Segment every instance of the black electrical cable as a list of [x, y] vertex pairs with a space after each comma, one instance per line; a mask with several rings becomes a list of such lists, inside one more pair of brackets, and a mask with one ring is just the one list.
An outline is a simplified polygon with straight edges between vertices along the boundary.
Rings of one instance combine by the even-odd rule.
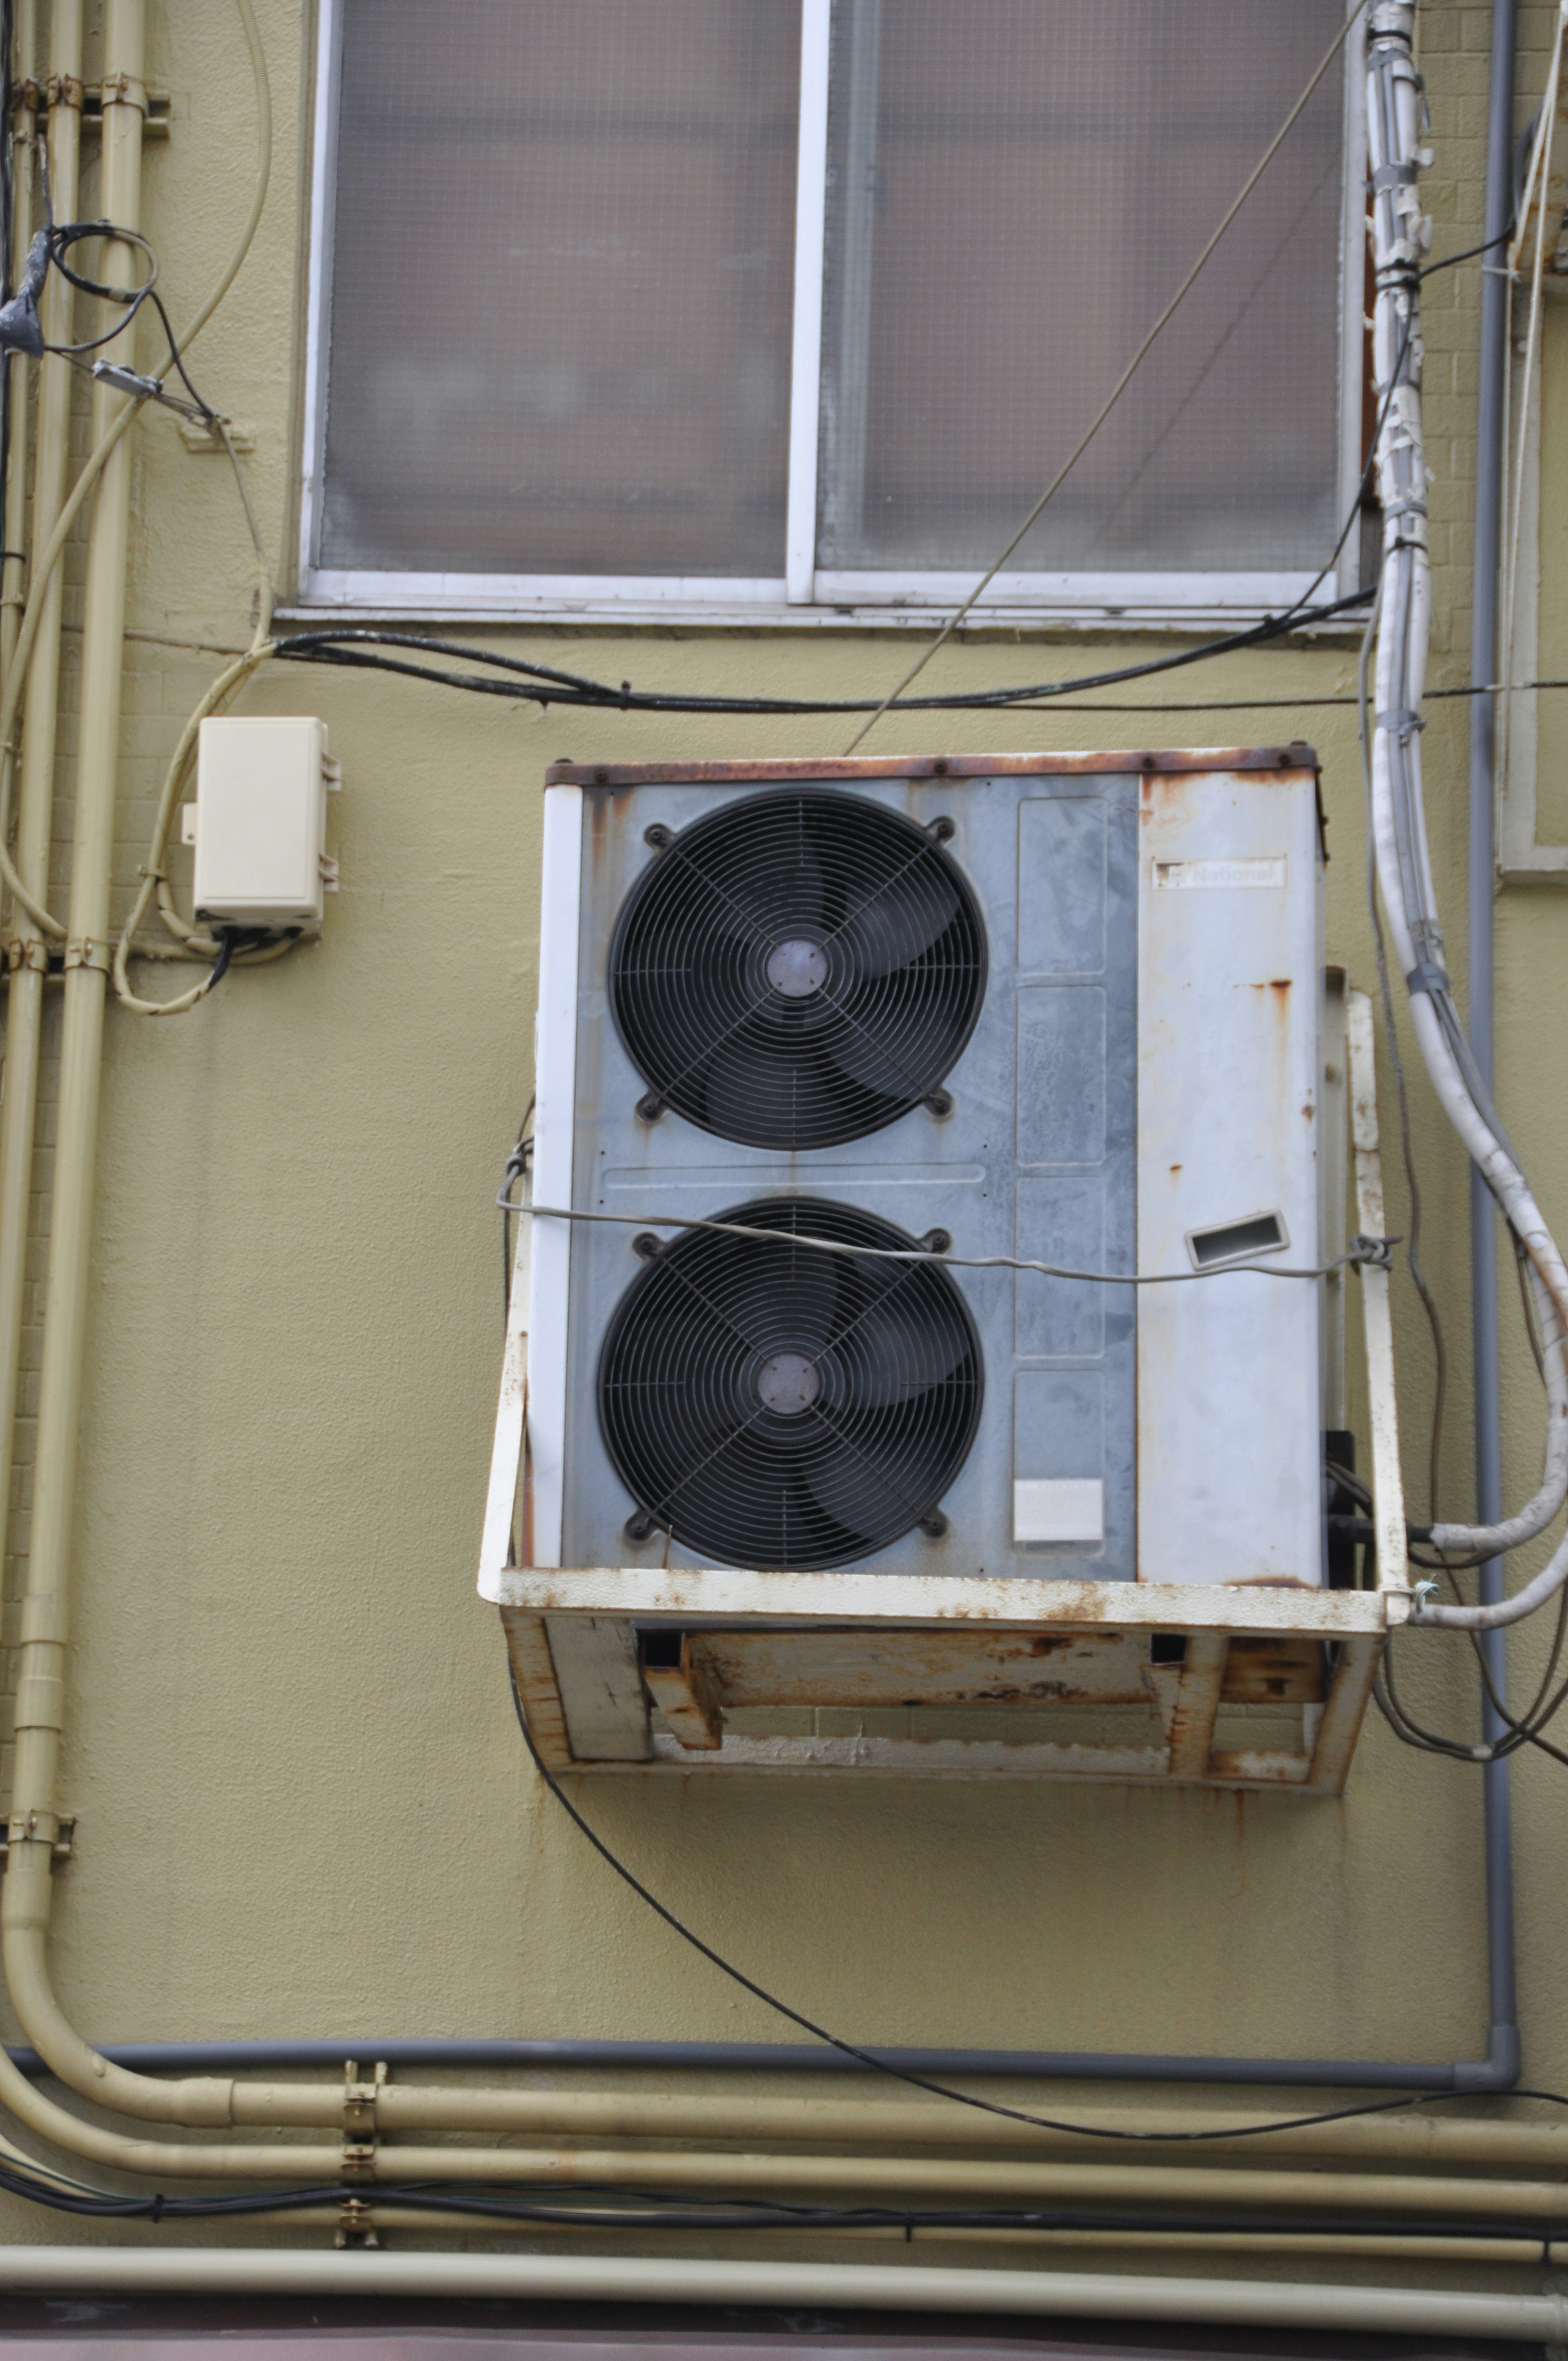
[[230, 926], [221, 926], [216, 928], [219, 950], [205, 983], [205, 993], [213, 992], [229, 971], [241, 930]]
[[1332, 2235], [1526, 2240], [1545, 2248], [1568, 2235], [1568, 2203], [1563, 2224], [1418, 2214], [1270, 2213], [1069, 2208], [835, 2206], [766, 2199], [694, 2201], [688, 2196], [583, 2183], [520, 2184], [485, 2193], [473, 2183], [328, 2183], [301, 2189], [235, 2191], [214, 2196], [131, 2195], [100, 2190], [63, 2176], [47, 2179], [0, 2162], [0, 2191], [74, 2217], [167, 2222], [293, 2213], [355, 2200], [378, 2211], [457, 2213], [478, 2220], [579, 2228], [746, 2231], [772, 2229], [903, 2229], [906, 2234], [967, 2228], [1062, 2232], [1295, 2235], [1306, 2230]]
[[1505, 245], [1513, 237], [1515, 224], [1511, 219], [1507, 227], [1494, 237], [1453, 254], [1442, 257], [1423, 266], [1416, 275], [1422, 280], [1442, 270], [1491, 251], [1499, 245]]
[[[748, 716], [809, 716], [877, 710], [876, 699], [838, 700], [700, 697], [639, 691], [470, 645], [369, 627], [346, 627], [280, 638], [272, 646], [275, 658], [385, 671], [454, 687], [542, 705], [647, 712]], [[898, 700], [889, 710], [1004, 710], [1025, 700], [1054, 697], [1155, 675], [1266, 642], [1311, 622], [1362, 608], [1374, 593], [1363, 590], [1310, 611], [1264, 619], [1259, 624], [1165, 657], [1068, 681]], [[370, 653], [387, 646], [451, 656], [521, 677], [527, 686], [413, 664]]]
[[[540, 1754], [528, 1726], [515, 1676], [509, 1661], [508, 1672], [514, 1711], [525, 1747], [544, 1785], [581, 1834], [623, 1883], [676, 1934], [721, 1972], [784, 2019], [875, 2073], [981, 2113], [1064, 2134], [1136, 2145], [1186, 2145], [1262, 2136], [1430, 2104], [1466, 2094], [1455, 2092], [1417, 2092], [1310, 2114], [1210, 2131], [1152, 2132], [1067, 2122], [1010, 2107], [922, 2077], [852, 2043], [821, 2026], [746, 1975], [689, 1928], [634, 1875], [578, 1811]], [[1568, 2107], [1568, 2096], [1532, 2089], [1509, 2092], [1508, 2096]]]

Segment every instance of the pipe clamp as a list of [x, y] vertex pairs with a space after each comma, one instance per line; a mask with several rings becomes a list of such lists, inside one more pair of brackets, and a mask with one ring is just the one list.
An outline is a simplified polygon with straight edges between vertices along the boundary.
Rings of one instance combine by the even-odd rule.
[[345, 2179], [373, 2178], [378, 2140], [377, 2108], [379, 2093], [389, 2077], [386, 2061], [376, 2062], [370, 2081], [360, 2081], [357, 2062], [351, 2059], [345, 2061], [344, 2130], [341, 2170]]
[[107, 941], [86, 939], [71, 938], [67, 940], [63, 959], [64, 969], [68, 972], [74, 968], [82, 968], [95, 971], [106, 976], [111, 972], [111, 950]]
[[0, 1839], [0, 1864], [8, 1861], [10, 1850], [14, 1845], [25, 1843], [49, 1843], [52, 1861], [64, 1861], [71, 1857], [76, 1817], [73, 1814], [60, 1815], [30, 1809], [27, 1813], [14, 1815], [6, 1824], [4, 1837]]

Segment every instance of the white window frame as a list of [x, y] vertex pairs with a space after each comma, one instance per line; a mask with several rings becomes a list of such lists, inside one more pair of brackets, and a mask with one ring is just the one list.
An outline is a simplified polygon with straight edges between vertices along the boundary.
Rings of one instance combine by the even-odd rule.
[[[975, 586], [978, 572], [829, 571], [816, 565], [831, 0], [803, 0], [787, 502], [783, 573], [769, 577], [624, 577], [400, 572], [323, 568], [317, 561], [322, 510], [342, 0], [320, 0], [316, 68], [297, 604], [312, 612], [644, 622], [692, 621], [917, 627], [955, 609]], [[1289, 607], [1308, 592], [1312, 573], [1006, 573], [997, 575], [974, 609], [978, 619], [1008, 622], [1176, 623], [1251, 617]], [[1365, 236], [1365, 130], [1358, 101], [1363, 81], [1364, 16], [1357, 12], [1345, 43], [1344, 192], [1342, 204], [1339, 509], [1342, 521], [1354, 499], [1361, 472]], [[1357, 588], [1360, 533], [1353, 528], [1335, 570], [1318, 594], [1326, 601]]]

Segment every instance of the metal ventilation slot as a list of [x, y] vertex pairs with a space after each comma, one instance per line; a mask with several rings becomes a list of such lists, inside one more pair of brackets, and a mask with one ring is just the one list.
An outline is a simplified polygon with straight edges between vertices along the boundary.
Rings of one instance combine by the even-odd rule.
[[939, 1086], [969, 1039], [985, 994], [984, 928], [973, 893], [939, 840], [951, 823], [923, 829], [897, 812], [841, 792], [807, 789], [741, 798], [679, 832], [649, 830], [657, 856], [626, 899], [609, 959], [611, 1008], [630, 1055], [649, 1087], [639, 1111], [651, 1121], [668, 1109], [726, 1140], [787, 1151], [831, 1147], [874, 1133], [922, 1104], [943, 1115], [952, 1104]]
[[[656, 1254], [627, 1290], [605, 1338], [597, 1383], [601, 1430], [618, 1474], [638, 1504], [635, 1536], [662, 1527], [677, 1542], [720, 1564], [762, 1569], [820, 1569], [860, 1561], [919, 1525], [935, 1534], [946, 1529], [938, 1505], [965, 1460], [979, 1420], [983, 1378], [980, 1341], [958, 1285], [935, 1258], [903, 1265], [839, 1255], [789, 1242], [692, 1231]], [[781, 1197], [754, 1202], [720, 1216], [729, 1224], [817, 1234], [852, 1246], [914, 1248], [915, 1239], [866, 1212], [826, 1202]]]
[[1190, 1233], [1188, 1242], [1195, 1268], [1202, 1269], [1283, 1249], [1288, 1242], [1283, 1221], [1278, 1213], [1268, 1213], [1213, 1228]]

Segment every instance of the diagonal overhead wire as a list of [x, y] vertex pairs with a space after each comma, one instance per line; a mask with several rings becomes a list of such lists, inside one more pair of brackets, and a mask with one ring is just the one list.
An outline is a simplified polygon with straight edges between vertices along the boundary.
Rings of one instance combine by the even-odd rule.
[[959, 625], [1029, 532], [1103, 424], [1146, 356], [1178, 310], [1338, 56], [1367, 1], [1357, 0], [1300, 95], [1170, 300], [1151, 326], [1088, 428], [981, 579], [844, 749], [850, 755], [892, 705], [905, 690]]

